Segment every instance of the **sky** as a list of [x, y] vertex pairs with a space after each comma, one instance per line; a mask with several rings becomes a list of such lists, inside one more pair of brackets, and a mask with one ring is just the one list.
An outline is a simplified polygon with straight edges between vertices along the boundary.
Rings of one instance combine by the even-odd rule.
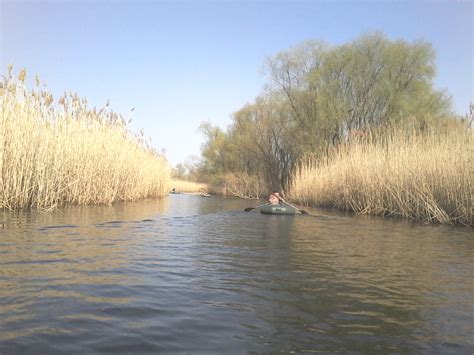
[[209, 121], [225, 129], [231, 122], [232, 114], [261, 93], [265, 80], [262, 70], [265, 59], [306, 40], [315, 39], [337, 45], [349, 42], [370, 31], [383, 31], [390, 39], [423, 40], [431, 42], [437, 53], [435, 87], [446, 91], [452, 96], [454, 111], [465, 115], [473, 98], [474, 65], [473, 24], [474, 13], [472, 1], [390, 1], [386, 0], [348, 1], [213, 1], [52, 0], [45, 1], [0, 0], [0, 74], [5, 74], [9, 63], [17, 69], [25, 68], [31, 77], [37, 74], [56, 98], [65, 91], [73, 91], [88, 99], [90, 104], [102, 107], [109, 99], [113, 110], [132, 120], [131, 128], [135, 133], [142, 129], [157, 149], [163, 149], [172, 165], [183, 162], [192, 155], [199, 155], [204, 138], [198, 131], [199, 123]]

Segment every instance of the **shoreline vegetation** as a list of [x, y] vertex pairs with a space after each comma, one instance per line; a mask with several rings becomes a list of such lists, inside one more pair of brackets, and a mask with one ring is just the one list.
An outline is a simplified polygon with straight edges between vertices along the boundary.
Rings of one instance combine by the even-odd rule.
[[214, 189], [222, 188], [233, 195], [245, 198], [260, 198], [273, 191], [282, 192], [292, 201], [308, 205], [352, 211], [357, 213], [404, 217], [431, 223], [474, 226], [473, 195], [473, 112], [465, 116], [453, 114], [451, 99], [447, 92], [434, 87], [436, 52], [432, 45], [424, 40], [411, 41], [392, 39], [379, 32], [370, 32], [344, 44], [334, 45], [320, 41], [307, 41], [276, 54], [265, 61], [263, 70], [266, 76], [264, 90], [254, 99], [233, 114], [231, 123], [225, 130], [206, 121], [200, 126], [206, 140], [202, 147], [202, 161], [187, 169], [186, 179], [208, 183]]
[[12, 66], [9, 66], [8, 72], [0, 82], [0, 185], [2, 189], [0, 196], [0, 208], [11, 210], [31, 208], [49, 210], [64, 204], [110, 204], [117, 201], [127, 201], [150, 197], [163, 197], [169, 192], [171, 168], [163, 155], [153, 149], [143, 136], [132, 134], [124, 118], [110, 110], [108, 104], [99, 110], [87, 107], [87, 99], [78, 97], [76, 93], [65, 93], [58, 101], [54, 100], [52, 94], [42, 88], [39, 79], [35, 78], [36, 85], [32, 91], [26, 88], [26, 72], [23, 68], [19, 73], [18, 78], [14, 77]]
[[46, 211], [65, 204], [107, 204], [168, 195], [173, 187], [177, 192], [231, 195], [246, 199], [258, 199], [273, 191], [280, 191], [291, 201], [310, 206], [332, 208], [363, 214], [402, 217], [432, 223], [474, 226], [474, 207], [473, 115], [463, 117], [453, 114], [450, 99], [445, 92], [434, 88], [435, 53], [430, 43], [422, 41], [394, 41], [377, 32], [363, 35], [350, 43], [334, 46], [318, 41], [309, 41], [266, 59], [265, 71], [269, 79], [264, 91], [256, 99], [233, 114], [231, 123], [225, 131], [207, 121], [200, 126], [206, 140], [202, 147], [202, 159], [172, 169], [163, 154], [155, 150], [142, 134], [132, 134], [125, 118], [111, 110], [108, 103], [102, 108], [89, 108], [87, 100], [74, 93], [66, 93], [56, 101], [36, 77], [34, 89], [27, 90], [25, 69], [14, 78], [12, 66], [0, 82], [0, 209], [12, 210], [32, 208]]
[[181, 193], [206, 193], [208, 192], [208, 188], [207, 184], [177, 179], [172, 178], [170, 183], [170, 187], [176, 189], [176, 192]]
[[472, 132], [460, 127], [451, 127], [445, 131], [423, 132], [408, 132], [404, 130], [396, 130], [381, 137], [373, 136], [359, 137], [337, 147], [324, 159], [315, 159], [307, 158], [298, 168], [289, 191], [292, 199], [302, 204], [349, 211], [361, 214], [404, 217], [431, 223], [474, 226], [473, 185], [474, 167], [473, 157], [474, 137]]

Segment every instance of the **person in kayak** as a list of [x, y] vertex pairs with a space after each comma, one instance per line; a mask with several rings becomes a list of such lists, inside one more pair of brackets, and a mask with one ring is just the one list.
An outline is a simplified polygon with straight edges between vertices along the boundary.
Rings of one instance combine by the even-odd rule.
[[270, 194], [268, 200], [270, 204], [275, 205], [279, 204], [281, 202], [285, 202], [278, 192], [273, 192], [275, 193]]
[[[275, 193], [270, 194], [268, 198], [268, 203], [266, 204], [254, 207], [249, 207], [244, 209], [245, 212], [248, 212], [257, 208], [262, 208], [261, 211], [262, 213], [266, 213], [270, 214], [273, 213], [274, 208], [267, 208], [267, 210], [268, 211], [264, 211], [265, 206], [272, 205], [277, 205], [281, 203], [290, 207], [291, 207], [291, 213], [278, 213], [281, 214], [294, 214], [294, 211], [298, 211], [300, 213], [304, 215], [308, 215], [308, 212], [304, 210], [299, 209], [296, 207], [287, 202], [282, 198], [278, 192], [273, 192]], [[277, 208], [276, 210], [280, 211], [282, 210]], [[271, 210], [271, 212], [269, 211], [268, 210]]]
[[279, 201], [277, 197], [272, 193], [273, 194], [270, 194], [268, 198], [268, 202], [272, 205], [277, 205]]

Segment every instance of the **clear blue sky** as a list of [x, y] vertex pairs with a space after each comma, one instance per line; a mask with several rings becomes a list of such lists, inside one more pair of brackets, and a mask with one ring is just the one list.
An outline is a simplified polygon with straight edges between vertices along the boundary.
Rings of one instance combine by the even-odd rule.
[[[277, 1], [181, 1], [177, 2], [100, 0], [94, 1], [20, 1], [0, 0], [1, 42], [1, 72], [5, 73], [7, 64], [12, 63], [16, 69], [25, 67], [31, 75], [38, 74], [56, 96], [64, 91], [76, 91], [94, 105], [103, 105], [109, 99], [114, 110], [132, 118], [133, 131], [143, 130], [157, 148], [165, 148], [167, 156], [173, 165], [183, 161], [190, 154], [198, 155], [203, 138], [197, 130], [200, 123], [208, 120], [224, 128], [229, 124], [231, 114], [258, 96], [264, 81], [261, 71], [264, 58], [309, 39], [321, 39], [332, 44], [339, 44], [350, 41], [367, 31], [380, 30], [393, 39], [413, 40], [422, 38], [432, 43], [437, 52], [437, 87], [447, 90], [452, 97], [455, 111], [464, 115], [473, 96], [473, 3], [469, 1]], [[132, 115], [130, 107], [136, 108]]]

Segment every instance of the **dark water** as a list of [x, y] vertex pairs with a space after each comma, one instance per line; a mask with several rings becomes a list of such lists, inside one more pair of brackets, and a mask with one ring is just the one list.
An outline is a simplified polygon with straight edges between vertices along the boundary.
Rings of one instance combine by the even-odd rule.
[[347, 216], [318, 210], [310, 210], [316, 216], [270, 216], [242, 210], [252, 203], [243, 200], [173, 195], [164, 199], [102, 207], [68, 208], [52, 213], [0, 214], [7, 227], [0, 230], [0, 353], [109, 352], [175, 352], [208, 353], [284, 352], [463, 353], [473, 353], [473, 274], [474, 238], [470, 229], [420, 225], [411, 222]]

